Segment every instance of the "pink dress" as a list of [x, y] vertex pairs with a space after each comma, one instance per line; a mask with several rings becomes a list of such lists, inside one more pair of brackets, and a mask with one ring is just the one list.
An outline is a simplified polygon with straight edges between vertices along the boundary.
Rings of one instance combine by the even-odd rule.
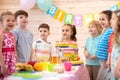
[[16, 66], [17, 57], [15, 51], [15, 42], [16, 44], [15, 36], [11, 33], [7, 34], [9, 33], [3, 32], [2, 31], [3, 35], [3, 41], [2, 52], [5, 65], [7, 69], [7, 74], [6, 75], [2, 75], [1, 72], [1, 68], [0, 71], [0, 79], [1, 79], [10, 75], [15, 72], [16, 72], [16, 68], [15, 64]]

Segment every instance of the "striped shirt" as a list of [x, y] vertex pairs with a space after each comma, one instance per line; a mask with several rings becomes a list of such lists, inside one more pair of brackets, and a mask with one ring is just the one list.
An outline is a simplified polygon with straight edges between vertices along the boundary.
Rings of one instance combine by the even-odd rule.
[[108, 28], [101, 36], [101, 37], [98, 44], [98, 51], [97, 49], [98, 53], [97, 51], [97, 57], [102, 60], [107, 60], [108, 56], [108, 43], [111, 33], [112, 35], [113, 29], [112, 28]]
[[36, 61], [49, 61], [51, 53], [52, 45], [51, 46], [50, 42], [46, 42], [40, 38], [39, 39], [33, 42], [32, 47], [34, 49], [35, 53], [34, 56], [35, 54], [34, 59]]

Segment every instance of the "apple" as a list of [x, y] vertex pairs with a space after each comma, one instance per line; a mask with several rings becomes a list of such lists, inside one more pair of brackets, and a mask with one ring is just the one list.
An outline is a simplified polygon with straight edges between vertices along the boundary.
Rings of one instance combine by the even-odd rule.
[[33, 65], [37, 62], [33, 61], [28, 61], [27, 65], [28, 64], [29, 64], [33, 66], [35, 66]]

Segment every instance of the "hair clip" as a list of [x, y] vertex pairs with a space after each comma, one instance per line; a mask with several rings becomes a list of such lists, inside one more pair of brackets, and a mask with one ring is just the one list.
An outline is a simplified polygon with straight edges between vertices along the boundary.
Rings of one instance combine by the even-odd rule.
[[120, 12], [119, 13], [118, 11], [117, 16], [120, 17]]

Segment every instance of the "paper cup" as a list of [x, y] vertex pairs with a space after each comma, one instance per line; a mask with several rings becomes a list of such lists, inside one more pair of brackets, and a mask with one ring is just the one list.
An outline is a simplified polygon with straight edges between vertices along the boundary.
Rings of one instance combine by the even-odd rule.
[[65, 62], [63, 63], [66, 71], [71, 71], [72, 65], [72, 63], [70, 62]]
[[48, 70], [49, 72], [53, 72], [53, 71], [55, 64], [48, 64]]

